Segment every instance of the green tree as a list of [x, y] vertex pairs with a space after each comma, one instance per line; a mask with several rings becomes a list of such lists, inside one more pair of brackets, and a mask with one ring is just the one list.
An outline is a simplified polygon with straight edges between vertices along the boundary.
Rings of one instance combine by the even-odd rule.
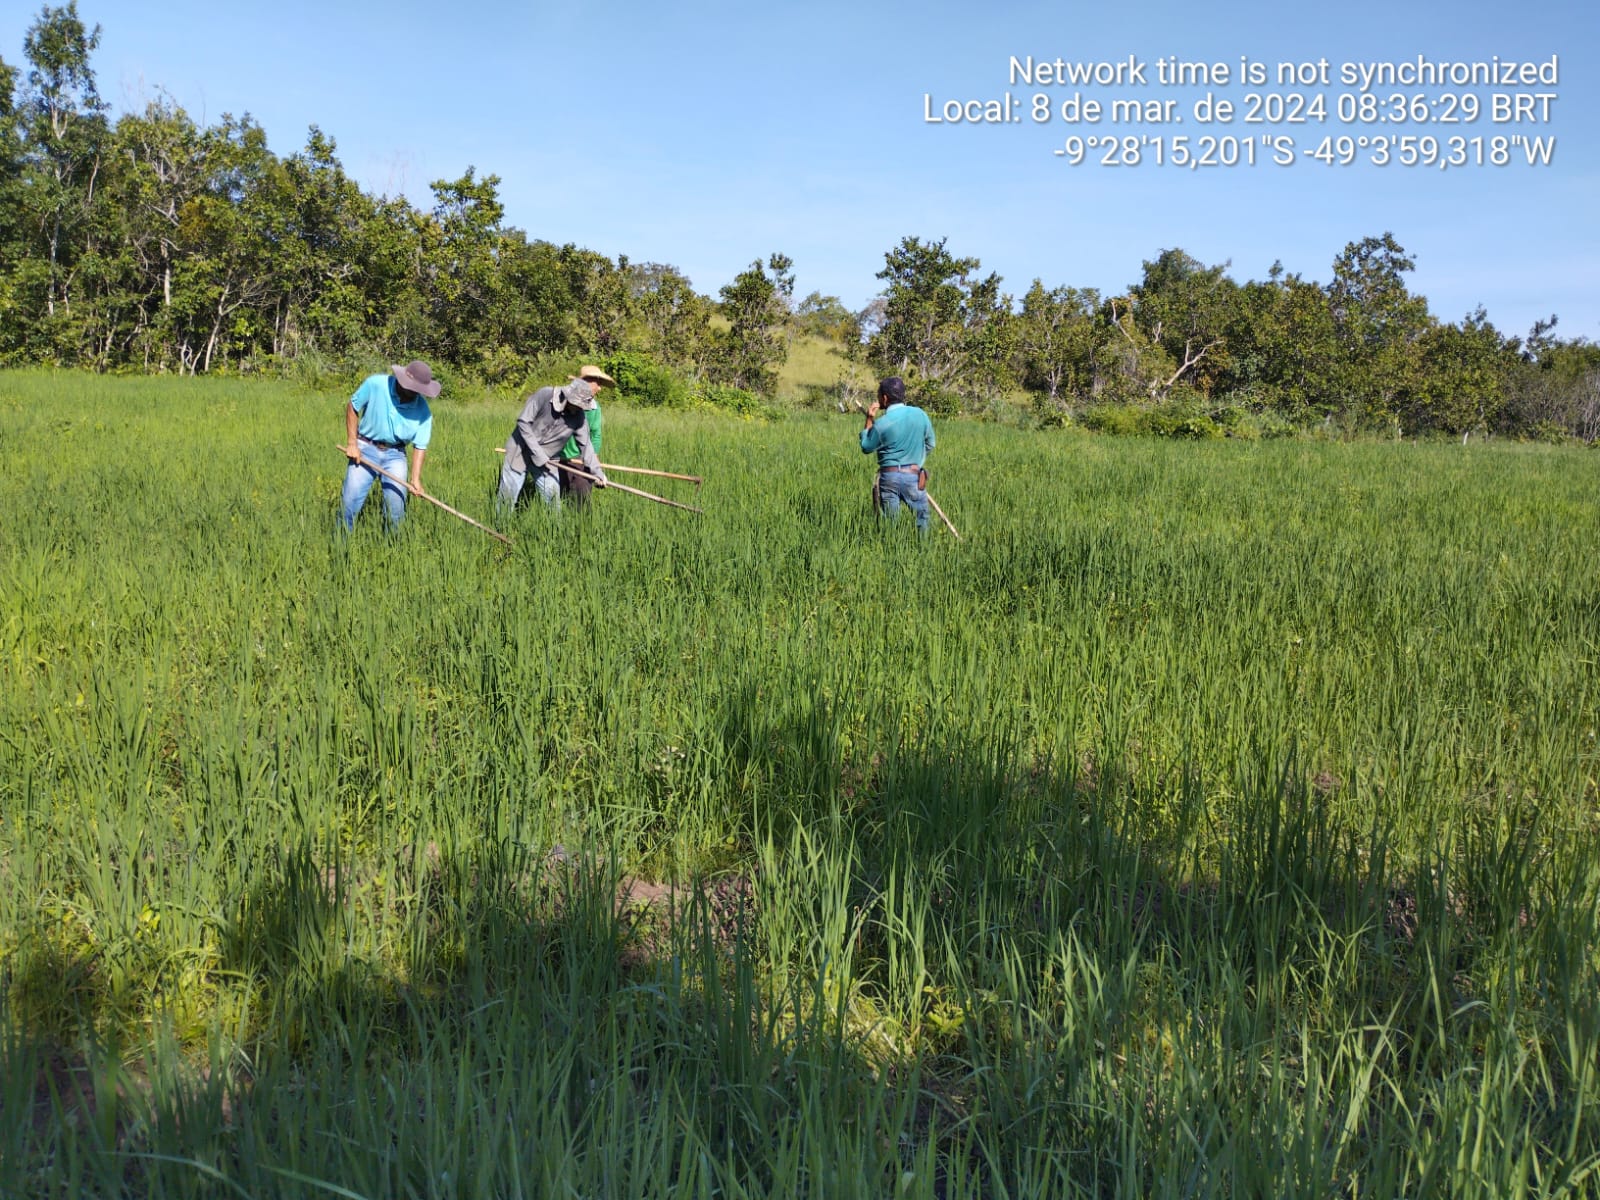
[[62, 8], [44, 7], [24, 37], [24, 53], [31, 67], [18, 106], [23, 185], [19, 192], [28, 252], [14, 278], [13, 300], [44, 337], [37, 349], [52, 358], [72, 358], [78, 344], [71, 312], [79, 271], [98, 249], [95, 227], [100, 169], [108, 133], [105, 104], [99, 96], [90, 59], [100, 40], [100, 26], [88, 30], [78, 16], [74, 0]]
[[624, 342], [630, 312], [629, 284], [625, 273], [607, 256], [569, 243], [560, 249], [560, 258], [566, 278], [574, 319], [574, 349], [583, 355], [601, 357], [614, 353]]
[[1421, 336], [1419, 348], [1421, 363], [1417, 385], [1412, 391], [1406, 425], [1413, 430], [1438, 429], [1457, 435], [1493, 428], [1506, 401], [1508, 380], [1517, 363], [1515, 339], [1508, 341], [1493, 326], [1481, 305], [1458, 325], [1436, 324]]
[[371, 337], [373, 313], [382, 305], [390, 289], [378, 287], [387, 279], [373, 244], [377, 215], [374, 203], [345, 172], [338, 159], [336, 141], [314, 125], [309, 129], [305, 148], [282, 162], [292, 203], [289, 232], [279, 270], [284, 286], [274, 307], [272, 353], [293, 356], [311, 348], [341, 354]]
[[859, 339], [859, 325], [855, 316], [837, 296], [823, 295], [818, 291], [812, 291], [796, 307], [796, 327], [802, 332], [847, 346]]
[[998, 275], [977, 276], [981, 264], [977, 258], [957, 258], [946, 249], [946, 238], [927, 242], [907, 236], [885, 256], [885, 266], [876, 276], [886, 282], [881, 324], [869, 339], [869, 359], [882, 369], [907, 376], [943, 402], [964, 388], [972, 388], [983, 370], [995, 368], [1005, 345], [999, 331], [1005, 316]]
[[1420, 361], [1420, 342], [1430, 323], [1425, 298], [1411, 294], [1403, 277], [1416, 266], [1390, 232], [1349, 243], [1334, 262], [1333, 279], [1328, 289], [1329, 303], [1343, 355], [1342, 369], [1345, 415], [1355, 426], [1383, 426], [1395, 420], [1417, 382]]
[[481, 364], [492, 357], [496, 343], [490, 332], [501, 293], [501, 278], [497, 263], [504, 209], [498, 197], [499, 176], [490, 174], [478, 179], [472, 166], [456, 180], [433, 180], [434, 207], [422, 231], [422, 271], [432, 336], [431, 352], [459, 364]]
[[[1237, 301], [1237, 286], [1226, 276], [1227, 263], [1207, 267], [1182, 249], [1163, 249], [1154, 261], [1144, 261], [1142, 281], [1130, 290], [1133, 316], [1153, 344], [1160, 347], [1168, 361], [1146, 381], [1152, 398], [1164, 395], [1181, 381], [1208, 395], [1218, 377], [1227, 370], [1227, 328]], [[1154, 368], [1154, 360], [1147, 358], [1146, 363]]]
[[496, 337], [524, 359], [547, 353], [562, 353], [575, 339], [573, 301], [560, 249], [548, 242], [530, 239], [519, 229], [502, 230], [496, 259], [502, 279], [501, 300], [496, 319]]
[[17, 70], [0, 58], [0, 364], [19, 351], [26, 341], [23, 327], [26, 317], [18, 287], [18, 273], [29, 257], [30, 247], [26, 234], [22, 126], [16, 100]]
[[720, 290], [721, 311], [729, 324], [718, 340], [719, 352], [711, 373], [717, 380], [764, 395], [771, 395], [776, 388], [778, 369], [787, 359], [788, 344], [784, 332], [789, 316], [793, 285], [792, 260], [778, 252], [770, 255], [764, 268], [759, 258]]
[[1137, 318], [1138, 299], [1131, 292], [1108, 298], [1102, 305], [1100, 316], [1115, 336], [1108, 340], [1104, 353], [1105, 371], [1098, 373], [1096, 395], [1108, 401], [1123, 402], [1149, 400], [1160, 393], [1163, 380], [1169, 377], [1173, 368], [1172, 361], [1160, 344]]
[[1227, 370], [1217, 386], [1236, 401], [1298, 421], [1325, 417], [1339, 405], [1342, 395], [1342, 351], [1327, 293], [1320, 285], [1284, 271], [1280, 263], [1274, 263], [1267, 280], [1244, 285], [1231, 315], [1227, 336], [1230, 349]]
[[626, 340], [630, 309], [627, 279], [609, 257], [571, 244], [560, 246], [544, 241], [529, 241], [520, 229], [503, 229], [496, 259], [504, 281], [504, 297], [492, 329], [493, 337], [507, 356], [558, 354], [604, 357], [614, 352]]
[[1589, 443], [1600, 437], [1600, 345], [1586, 339], [1563, 339], [1553, 336], [1558, 321], [1555, 316], [1537, 322], [1521, 344], [1518, 363], [1508, 382], [1506, 403], [1496, 424], [1503, 432], [1544, 437], [1576, 436]]
[[659, 263], [627, 264], [623, 267], [628, 286], [630, 309], [640, 328], [639, 339], [643, 347], [663, 362], [697, 372], [703, 369], [710, 351], [713, 307], [709, 300], [695, 291], [689, 279], [673, 266]]
[[269, 151], [264, 130], [249, 117], [235, 118], [225, 113], [221, 125], [206, 131], [207, 187], [182, 206], [178, 234], [183, 256], [176, 273], [172, 306], [177, 314], [179, 368], [190, 373], [206, 372], [226, 361], [237, 364], [270, 347], [273, 301], [284, 290], [283, 251], [292, 224], [293, 198], [282, 163]]
[[439, 340], [435, 330], [428, 249], [438, 230], [430, 214], [413, 207], [404, 196], [376, 198], [371, 219], [363, 223], [360, 238], [364, 266], [361, 287], [366, 300], [368, 329], [373, 340], [398, 360], [437, 353]]
[[1046, 416], [1061, 417], [1071, 396], [1087, 397], [1095, 393], [1099, 371], [1112, 333], [1098, 315], [1102, 303], [1096, 290], [1061, 286], [1047, 290], [1037, 277], [1024, 297], [1016, 322], [1017, 373], [1025, 386], [1041, 394], [1039, 407]]
[[185, 210], [210, 186], [209, 142], [183, 109], [167, 99], [151, 102], [141, 114], [126, 115], [117, 123], [113, 143], [116, 168], [108, 185], [124, 226], [124, 244], [142, 296], [129, 336], [131, 346], [141, 355], [145, 368], [175, 366], [178, 360], [175, 315], [173, 307], [174, 285], [184, 251], [181, 227]]

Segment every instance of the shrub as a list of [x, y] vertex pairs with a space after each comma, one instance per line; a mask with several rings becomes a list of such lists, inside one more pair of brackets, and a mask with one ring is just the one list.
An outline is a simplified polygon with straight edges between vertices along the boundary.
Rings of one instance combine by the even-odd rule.
[[1052, 400], [1047, 392], [1033, 393], [1031, 398], [1034, 420], [1039, 428], [1060, 428], [1073, 423], [1071, 408], [1064, 394]]
[[1251, 415], [1247, 409], [1237, 404], [1226, 404], [1209, 410], [1210, 419], [1228, 436], [1233, 436], [1235, 430], [1241, 426], [1249, 423]]
[[730, 385], [701, 382], [693, 389], [693, 400], [697, 404], [746, 416], [756, 416], [766, 410], [761, 398], [749, 390]]
[[1126, 404], [1095, 404], [1082, 414], [1081, 422], [1085, 428], [1095, 432], [1118, 436], [1130, 436], [1142, 432], [1140, 411]]
[[1082, 425], [1092, 431], [1117, 436], [1144, 435], [1188, 439], [1209, 439], [1223, 436], [1224, 429], [1206, 413], [1192, 398], [1185, 397], [1145, 407], [1111, 403], [1098, 404], [1085, 411], [1081, 418]]
[[1187, 397], [1161, 402], [1144, 411], [1142, 423], [1145, 431], [1157, 436], [1200, 440], [1220, 437], [1223, 430], [1197, 405]]
[[1299, 432], [1298, 426], [1278, 413], [1268, 411], [1255, 414], [1249, 419], [1259, 430], [1259, 436], [1264, 439], [1275, 439], [1295, 437]]
[[1250, 441], [1275, 439], [1294, 436], [1298, 431], [1296, 426], [1276, 412], [1268, 411], [1253, 412], [1241, 406], [1230, 406], [1212, 414], [1213, 419], [1222, 429], [1225, 437]]
[[1230, 425], [1222, 427], [1223, 436], [1231, 439], [1243, 441], [1257, 441], [1262, 439], [1262, 433], [1259, 425], [1251, 415], [1247, 414]]
[[1558, 445], [1567, 443], [1574, 440], [1571, 434], [1564, 426], [1557, 422], [1548, 420], [1541, 420], [1532, 427], [1531, 434], [1532, 440], [1545, 443]]
[[690, 383], [669, 367], [642, 352], [625, 350], [610, 356], [600, 365], [616, 381], [618, 396], [640, 405], [672, 408], [687, 408], [696, 398]]
[[955, 390], [937, 381], [923, 379], [919, 381], [908, 380], [908, 400], [934, 416], [952, 416], [961, 414], [964, 407], [963, 399]]
[[[1039, 428], [1043, 425], [1037, 407], [1026, 400], [1000, 392], [986, 399], [973, 415], [982, 420], [1021, 429]], [[1065, 424], [1064, 420], [1057, 420], [1056, 425]]]
[[481, 353], [477, 361], [468, 372], [489, 389], [499, 388], [514, 381], [524, 368], [524, 358], [508, 346], [498, 345]]

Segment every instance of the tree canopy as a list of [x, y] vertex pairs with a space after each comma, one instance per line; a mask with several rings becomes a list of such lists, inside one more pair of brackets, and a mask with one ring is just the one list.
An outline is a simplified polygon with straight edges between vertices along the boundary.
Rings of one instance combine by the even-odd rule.
[[1333, 258], [1326, 284], [1272, 268], [1264, 280], [1235, 281], [1227, 263], [1207, 264], [1179, 247], [1160, 247], [1133, 281], [1115, 292], [1035, 278], [1018, 301], [975, 255], [957, 252], [944, 237], [906, 236], [884, 254], [880, 294], [858, 312], [816, 291], [795, 303], [796, 263], [778, 251], [757, 259], [709, 298], [676, 268], [540, 238], [507, 223], [498, 175], [467, 165], [459, 177], [432, 181], [430, 205], [367, 193], [344, 172], [333, 136], [312, 125], [300, 150], [280, 157], [248, 113], [203, 126], [164, 93], [137, 112], [114, 116], [99, 93], [92, 60], [102, 34], [69, 3], [42, 8], [24, 37], [25, 65], [0, 64], [0, 364], [41, 363], [182, 373], [282, 370], [310, 363], [358, 364], [422, 356], [490, 384], [518, 381], [542, 359], [628, 357], [630, 377], [697, 381], [744, 404], [752, 393], [772, 395], [793, 339], [803, 333], [908, 381], [915, 398], [939, 411], [982, 410], [1007, 393], [1026, 393], [1044, 423], [1058, 423], [1108, 406], [1265, 414], [1286, 424], [1457, 435], [1483, 431], [1593, 439], [1600, 434], [1600, 346], [1556, 337], [1554, 315], [1520, 338], [1500, 332], [1483, 309], [1443, 322], [1409, 283], [1417, 263], [1391, 231], [1350, 240]]

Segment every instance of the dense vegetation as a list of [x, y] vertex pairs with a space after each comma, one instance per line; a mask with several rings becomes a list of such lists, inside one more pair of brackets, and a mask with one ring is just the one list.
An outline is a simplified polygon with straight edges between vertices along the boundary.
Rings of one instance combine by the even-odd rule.
[[[0, 1195], [11, 1196], [1429, 1196], [1594, 1195], [1600, 1145], [1600, 858], [1597, 853], [1596, 458], [1573, 447], [1315, 441], [1166, 443], [945, 421], [933, 487], [965, 540], [872, 525], [854, 420], [805, 414], [774, 423], [611, 406], [607, 458], [704, 474], [701, 517], [602, 492], [586, 514], [517, 514], [512, 550], [420, 504], [395, 538], [369, 512], [348, 540], [334, 535], [342, 391], [311, 394], [284, 382], [0, 375]], [[429, 488], [486, 518], [498, 444], [516, 407], [508, 394], [493, 404], [440, 403]], [[1004, 460], [1015, 487], [970, 468]]]
[[[674, 268], [545, 241], [507, 224], [494, 174], [435, 181], [431, 208], [362, 191], [321, 129], [283, 157], [247, 115], [201, 127], [170, 98], [112, 115], [91, 69], [98, 36], [71, 4], [39, 11], [17, 69], [0, 60], [0, 367], [0, 553], [0, 1196], [1511, 1196], [1600, 1195], [1600, 606], [1592, 550], [1600, 503], [1594, 456], [1556, 444], [1455, 445], [1462, 433], [1593, 442], [1600, 433], [1600, 346], [1554, 336], [1554, 319], [1509, 338], [1482, 311], [1442, 322], [1406, 283], [1415, 263], [1390, 233], [1346, 244], [1325, 284], [1282, 273], [1248, 283], [1168, 247], [1117, 295], [1036, 280], [1020, 296], [941, 240], [907, 236], [884, 254], [881, 295], [859, 313], [822, 294], [795, 299], [795, 263], [767, 252], [710, 297]], [[622, 384], [606, 423], [607, 460], [703, 473], [702, 517], [603, 492], [587, 511], [509, 517], [510, 549], [418, 502], [398, 537], [368, 513], [351, 538], [335, 534], [342, 402], [359, 374], [420, 355], [445, 374], [429, 490], [488, 521], [496, 456], [522, 387], [594, 358]], [[938, 413], [974, 412], [1040, 428], [942, 421], [933, 488], [966, 540], [873, 524], [853, 422], [832, 411], [888, 370]], [[1078, 428], [1192, 439], [1192, 445], [1086, 437]], [[1451, 435], [1415, 444], [1340, 439], [1359, 432]]]
[[431, 208], [366, 193], [343, 172], [332, 136], [313, 126], [302, 150], [281, 157], [247, 114], [202, 127], [164, 95], [137, 112], [113, 115], [98, 93], [91, 59], [100, 33], [82, 22], [73, 3], [42, 9], [25, 38], [26, 74], [0, 60], [0, 364], [43, 363], [178, 374], [299, 372], [309, 378], [421, 355], [449, 372], [453, 384], [515, 385], [554, 361], [627, 355], [638, 400], [684, 400], [745, 409], [777, 388], [779, 368], [797, 332], [824, 337], [877, 371], [906, 374], [920, 402], [940, 411], [994, 411], [1000, 397], [1025, 389], [1029, 419], [1051, 425], [1083, 417], [1095, 428], [1203, 437], [1231, 431], [1272, 435], [1319, 424], [1338, 430], [1595, 439], [1600, 432], [1600, 345], [1554, 337], [1554, 317], [1517, 338], [1501, 332], [1482, 309], [1453, 322], [1437, 318], [1405, 282], [1415, 263], [1390, 233], [1360, 237], [1337, 254], [1326, 285], [1273, 269], [1265, 280], [1243, 282], [1177, 248], [1162, 249], [1118, 295], [1036, 279], [1018, 296], [942, 240], [908, 236], [884, 254], [882, 294], [859, 313], [817, 292], [796, 301], [794, 262], [778, 252], [758, 258], [711, 299], [675, 268], [550, 242], [507, 224], [494, 173], [434, 181]]

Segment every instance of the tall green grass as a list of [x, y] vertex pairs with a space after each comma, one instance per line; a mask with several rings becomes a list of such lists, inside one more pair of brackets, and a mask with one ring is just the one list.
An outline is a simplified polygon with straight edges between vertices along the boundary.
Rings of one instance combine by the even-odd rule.
[[[1578, 450], [1537, 447], [1154, 443], [943, 424], [932, 486], [964, 540], [873, 524], [853, 418], [808, 416], [771, 424], [608, 408], [607, 460], [704, 474], [701, 517], [602, 492], [585, 513], [527, 510], [506, 521], [512, 550], [417, 502], [398, 537], [384, 534], [374, 501], [350, 538], [335, 534], [343, 398], [242, 381], [113, 380], [33, 373], [0, 375], [0, 1195], [1478, 1196], [1595, 1194], [1600, 1148], [1600, 859], [1596, 855], [1598, 589], [1593, 555], [1600, 462]], [[513, 405], [440, 403], [425, 479], [433, 493], [484, 520]]]

